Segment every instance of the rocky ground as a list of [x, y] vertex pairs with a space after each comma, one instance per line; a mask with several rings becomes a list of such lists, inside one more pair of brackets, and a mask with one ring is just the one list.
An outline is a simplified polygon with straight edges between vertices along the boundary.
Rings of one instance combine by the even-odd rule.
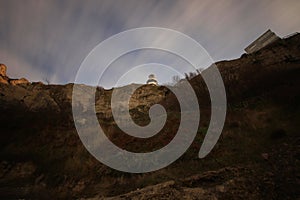
[[[299, 136], [300, 104], [300, 34], [279, 41], [253, 54], [244, 54], [241, 58], [230, 61], [223, 61], [216, 63], [224, 80], [228, 101], [228, 111], [224, 129], [220, 139], [210, 154], [203, 159], [198, 159], [198, 152], [208, 127], [210, 116], [210, 103], [207, 89], [200, 75], [189, 79], [201, 103], [201, 118], [199, 130], [194, 142], [185, 154], [171, 165], [158, 171], [144, 174], [132, 174], [119, 172], [103, 165], [88, 153], [80, 141], [73, 122], [71, 104], [73, 84], [61, 85], [46, 85], [42, 83], [31, 83], [22, 79], [11, 79], [6, 76], [6, 66], [0, 65], [0, 119], [1, 123], [0, 144], [0, 197], [4, 199], [51, 199], [55, 198], [112, 199], [300, 199], [300, 140]], [[95, 107], [99, 122], [110, 139], [117, 145], [125, 149], [136, 152], [151, 151], [160, 148], [172, 140], [177, 130], [181, 114], [175, 97], [166, 87], [145, 85], [136, 90], [130, 100], [130, 113], [137, 124], [144, 125], [149, 122], [148, 109], [155, 103], [161, 103], [168, 112], [167, 124], [159, 134], [147, 140], [134, 138], [122, 133], [113, 120], [110, 108], [110, 98], [113, 90], [83, 86], [85, 94], [96, 90]], [[116, 89], [128, 93], [134, 85]]]

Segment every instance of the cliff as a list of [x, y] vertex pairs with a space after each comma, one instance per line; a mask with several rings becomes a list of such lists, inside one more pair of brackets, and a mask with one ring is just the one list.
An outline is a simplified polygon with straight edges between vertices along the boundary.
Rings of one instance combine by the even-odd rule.
[[[1, 65], [0, 101], [1, 122], [0, 147], [0, 198], [37, 198], [41, 199], [66, 198], [89, 198], [100, 199], [104, 198], [119, 199], [157, 199], [162, 198], [187, 199], [296, 199], [300, 197], [299, 143], [300, 97], [300, 34], [274, 43], [252, 54], [245, 54], [237, 60], [216, 62], [225, 84], [228, 101], [228, 112], [222, 136], [211, 153], [203, 159], [196, 157], [206, 132], [210, 117], [210, 101], [206, 86], [199, 74], [190, 80], [200, 102], [201, 112], [200, 126], [194, 142], [185, 154], [178, 160], [166, 168], [155, 172], [144, 174], [131, 174], [118, 172], [102, 164], [89, 154], [83, 146], [75, 129], [72, 115], [71, 102], [73, 84], [61, 85], [45, 85], [41, 83], [14, 82], [6, 76], [6, 69]], [[149, 139], [137, 139], [125, 134], [116, 126], [111, 114], [110, 105], [111, 90], [96, 88], [96, 103], [95, 107], [100, 124], [106, 131], [107, 136], [117, 145], [127, 150], [138, 152], [152, 151], [169, 143], [176, 133], [180, 119], [180, 111], [177, 100], [169, 90], [163, 86], [142, 85], [130, 99], [130, 113], [137, 124], [146, 125], [149, 121], [148, 111], [151, 105], [158, 103], [162, 104], [168, 112], [167, 124], [159, 134]], [[131, 85], [120, 88], [115, 88], [126, 95], [130, 89]], [[89, 86], [84, 86], [87, 92], [93, 89]]]

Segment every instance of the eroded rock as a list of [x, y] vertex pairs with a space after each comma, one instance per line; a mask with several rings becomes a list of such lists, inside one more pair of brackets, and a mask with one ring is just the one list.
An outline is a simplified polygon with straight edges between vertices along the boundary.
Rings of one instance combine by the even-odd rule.
[[2, 64], [0, 64], [0, 75], [2, 76], [6, 76], [6, 73], [7, 69], [6, 65]]
[[4, 76], [0, 76], [0, 83], [5, 84], [9, 84], [8, 79], [8, 78]]
[[27, 80], [28, 79], [22, 78], [20, 79], [13, 79], [9, 80], [9, 83], [12, 85], [27, 84], [31, 83]]
[[7, 66], [3, 64], [0, 64], [0, 83], [5, 84], [15, 85], [26, 84], [30, 84], [30, 83], [27, 79], [23, 78], [19, 79], [12, 79], [8, 77], [6, 73], [7, 71]]

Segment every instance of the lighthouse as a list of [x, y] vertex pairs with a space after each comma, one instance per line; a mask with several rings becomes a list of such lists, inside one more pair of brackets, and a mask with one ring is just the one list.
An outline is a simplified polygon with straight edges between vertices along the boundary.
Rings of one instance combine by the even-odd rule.
[[154, 85], [158, 85], [158, 83], [156, 79], [154, 74], [150, 74], [148, 77], [148, 79], [146, 83], [149, 84]]

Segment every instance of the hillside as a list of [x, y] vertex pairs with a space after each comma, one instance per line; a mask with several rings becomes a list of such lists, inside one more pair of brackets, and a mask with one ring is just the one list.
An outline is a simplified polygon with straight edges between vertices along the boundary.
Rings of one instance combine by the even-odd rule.
[[[51, 199], [55, 198], [130, 199], [158, 199], [162, 198], [185, 199], [300, 199], [300, 123], [300, 34], [278, 41], [252, 54], [244, 54], [237, 60], [216, 62], [224, 81], [228, 102], [228, 110], [224, 129], [220, 139], [210, 154], [203, 159], [198, 159], [198, 152], [208, 127], [210, 116], [210, 103], [208, 91], [200, 75], [189, 80], [195, 91], [200, 102], [201, 114], [200, 126], [196, 138], [191, 146], [183, 156], [171, 165], [158, 171], [144, 174], [132, 174], [119, 172], [102, 164], [89, 154], [80, 141], [73, 122], [71, 102], [73, 84], [61, 85], [45, 85], [41, 83], [31, 83], [24, 80], [18, 81], [8, 78], [4, 72], [0, 74], [0, 119], [1, 123], [0, 146], [0, 198], [8, 199], [25, 198]], [[118, 146], [134, 152], [146, 152], [158, 149], [169, 143], [176, 133], [180, 117], [178, 103], [172, 92], [163, 86], [142, 85], [130, 99], [130, 113], [137, 124], [146, 125], [149, 121], [148, 110], [154, 103], [160, 103], [165, 107], [168, 113], [167, 123], [160, 133], [148, 139], [138, 139], [122, 133], [113, 120], [110, 108], [110, 99], [112, 91], [97, 87], [95, 108], [99, 122], [106, 131], [106, 135]], [[132, 85], [116, 89], [127, 94]], [[94, 88], [84, 85], [84, 92], [91, 92]]]

